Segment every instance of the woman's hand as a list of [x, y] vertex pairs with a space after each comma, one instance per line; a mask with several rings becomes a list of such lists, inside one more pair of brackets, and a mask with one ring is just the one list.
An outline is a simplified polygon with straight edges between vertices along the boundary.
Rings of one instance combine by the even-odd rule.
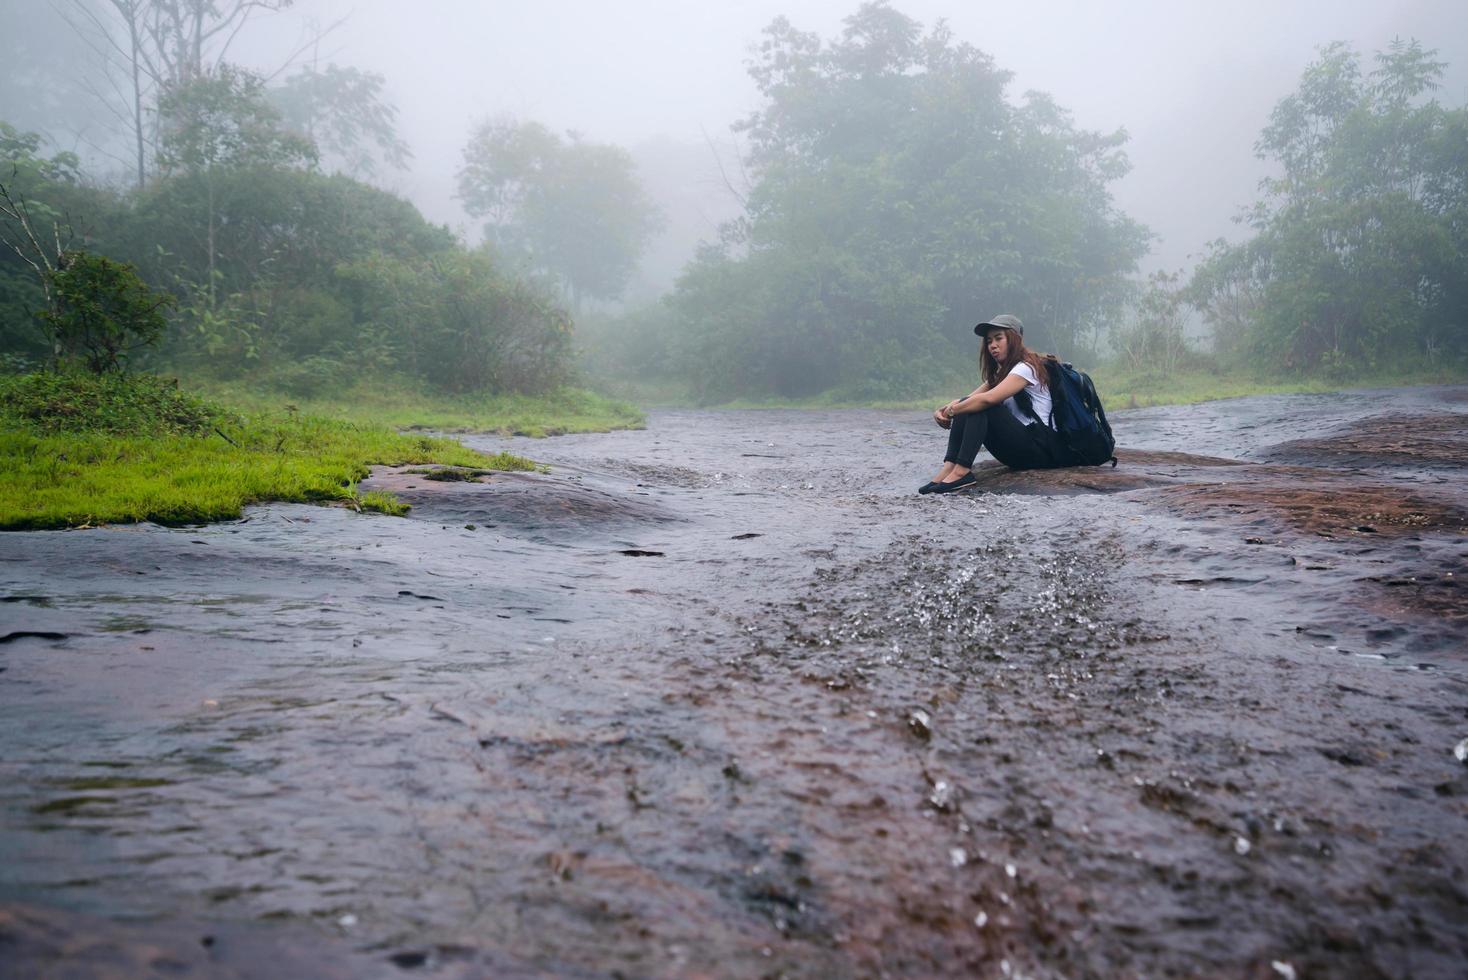
[[949, 406], [945, 405], [934, 410], [933, 415], [935, 423], [941, 428], [946, 429], [950, 428], [952, 421], [949, 411]]

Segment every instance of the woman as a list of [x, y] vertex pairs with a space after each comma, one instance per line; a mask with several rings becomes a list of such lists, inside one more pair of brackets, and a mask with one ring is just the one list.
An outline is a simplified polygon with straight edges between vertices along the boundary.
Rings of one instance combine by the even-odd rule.
[[[920, 494], [953, 492], [976, 484], [971, 468], [981, 446], [1011, 469], [1056, 468], [1078, 463], [1051, 424], [1051, 400], [1046, 356], [1027, 349], [1023, 342], [1023, 325], [1018, 317], [1004, 313], [974, 327], [975, 333], [984, 338], [981, 354], [981, 385], [966, 396], [934, 410], [934, 422], [949, 431], [948, 447], [938, 476], [918, 490]], [[1034, 414], [1027, 413], [1015, 399], [1023, 391], [1027, 396]]]

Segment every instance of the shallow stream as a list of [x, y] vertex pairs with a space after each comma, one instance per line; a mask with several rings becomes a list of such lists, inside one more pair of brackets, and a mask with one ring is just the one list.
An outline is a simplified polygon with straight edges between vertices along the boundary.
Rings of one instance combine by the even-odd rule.
[[[1452, 752], [1468, 734], [1468, 615], [1457, 584], [1468, 572], [1463, 526], [1309, 532], [1282, 519], [1191, 513], [1162, 492], [914, 495], [941, 457], [943, 435], [920, 412], [660, 411], [643, 431], [532, 440], [468, 437], [469, 444], [532, 455], [550, 474], [493, 474], [485, 484], [438, 483], [400, 472], [377, 481], [416, 505], [404, 520], [294, 504], [254, 507], [243, 521], [188, 529], [141, 526], [0, 536], [0, 911], [0, 945], [23, 962], [131, 963], [143, 944], [188, 965], [253, 963], [262, 948], [304, 946], [270, 975], [415, 971], [446, 975], [958, 975], [1275, 974], [1454, 975], [1468, 956], [1468, 769]], [[1468, 389], [1421, 389], [1248, 399], [1114, 414], [1122, 447], [1276, 461], [1282, 444], [1343, 432], [1366, 417], [1468, 414]], [[1338, 478], [1424, 494], [1461, 513], [1466, 458], [1352, 459]], [[54, 937], [100, 936], [91, 954]]]

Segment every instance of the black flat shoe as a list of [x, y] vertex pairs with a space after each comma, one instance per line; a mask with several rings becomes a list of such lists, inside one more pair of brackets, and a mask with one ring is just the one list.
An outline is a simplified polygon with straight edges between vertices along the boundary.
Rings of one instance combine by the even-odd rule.
[[976, 482], [975, 476], [971, 472], [952, 482], [941, 482], [936, 484], [930, 492], [938, 494], [948, 493], [974, 486]]
[[918, 489], [918, 494], [923, 495], [932, 493], [940, 484], [935, 481], [930, 481]]

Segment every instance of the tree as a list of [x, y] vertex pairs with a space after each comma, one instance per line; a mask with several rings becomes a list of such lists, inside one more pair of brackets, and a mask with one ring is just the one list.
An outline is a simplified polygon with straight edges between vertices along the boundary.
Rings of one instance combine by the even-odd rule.
[[50, 309], [41, 314], [63, 363], [74, 360], [98, 375], [121, 369], [129, 352], [156, 344], [165, 329], [166, 319], [161, 311], [176, 302], [170, 294], [154, 291], [145, 284], [131, 265], [82, 251], [66, 252], [47, 275], [53, 300]]
[[1126, 296], [1127, 277], [1146, 248], [1147, 231], [1115, 210], [1106, 186], [1127, 171], [1123, 134], [1082, 132], [1050, 97], [1029, 92], [1016, 106], [1004, 97], [1011, 76], [940, 23], [928, 31], [884, 2], [870, 2], [846, 19], [841, 36], [828, 42], [778, 17], [766, 30], [750, 70], [765, 102], [737, 127], [749, 141], [748, 166], [755, 179], [743, 218], [727, 226], [722, 241], [691, 264], [673, 295], [685, 367], [708, 399], [741, 393], [805, 395], [837, 386], [857, 397], [909, 397], [916, 386], [954, 377], [953, 344], [978, 319], [1006, 309], [1023, 312], [1034, 342], [1076, 355], [1074, 347], [1091, 340]]
[[[231, 45], [246, 22], [257, 13], [279, 11], [292, 6], [294, 0], [66, 0], [59, 10], [77, 35], [89, 45], [109, 84], [91, 84], [101, 102], [126, 102], [126, 106], [113, 106], [126, 120], [135, 153], [136, 186], [141, 190], [146, 184], [148, 151], [156, 146], [158, 117], [153, 102], [163, 94], [217, 70], [224, 63]], [[117, 87], [117, 76], [122, 76], [126, 95]]]
[[161, 95], [159, 109], [162, 131], [159, 161], [165, 175], [208, 172], [217, 169], [255, 166], [274, 167], [314, 163], [317, 155], [315, 145], [307, 138], [284, 127], [281, 115], [265, 96], [263, 78], [247, 70], [226, 63], [209, 72], [171, 86]]
[[395, 362], [403, 370], [451, 392], [472, 390], [544, 392], [564, 383], [569, 376], [571, 320], [549, 291], [530, 281], [505, 275], [487, 252], [455, 250], [406, 260], [377, 254], [340, 267], [340, 274], [350, 285], [360, 322], [392, 348]]
[[283, 122], [315, 143], [319, 150], [334, 159], [345, 173], [369, 179], [377, 174], [381, 163], [399, 170], [405, 169], [412, 155], [406, 143], [398, 136], [395, 126], [397, 108], [383, 98], [384, 77], [375, 73], [329, 65], [323, 71], [311, 66], [294, 74], [267, 93], [281, 113]]
[[1411, 350], [1431, 360], [1445, 351], [1468, 352], [1468, 108], [1447, 109], [1429, 97], [1445, 67], [1415, 41], [1397, 41], [1375, 56], [1373, 70], [1363, 71], [1360, 57], [1345, 43], [1328, 44], [1305, 70], [1297, 90], [1279, 101], [1255, 147], [1260, 157], [1277, 163], [1280, 173], [1262, 183], [1263, 196], [1246, 215], [1254, 237], [1238, 245], [1217, 244], [1195, 274], [1190, 291], [1211, 322], [1222, 351], [1236, 335], [1240, 354], [1298, 369], [1339, 369], [1395, 362]]
[[1184, 328], [1187, 297], [1180, 273], [1155, 272], [1150, 276], [1135, 305], [1129, 322], [1114, 332], [1115, 346], [1123, 364], [1131, 370], [1159, 374], [1165, 376], [1177, 370], [1188, 351]]
[[37, 155], [42, 141], [37, 133], [21, 132], [0, 120], [0, 191], [0, 309], [0, 337], [8, 354], [24, 358], [31, 354], [43, 354], [54, 363], [62, 353], [52, 337], [45, 337], [45, 345], [37, 349], [34, 327], [37, 315], [57, 310], [53, 276], [64, 263], [74, 233], [57, 189], [72, 190], [80, 177], [76, 155], [64, 152], [50, 158]]
[[458, 176], [460, 198], [471, 216], [486, 218], [486, 238], [498, 252], [523, 267], [550, 273], [562, 283], [576, 308], [586, 299], [614, 299], [622, 294], [647, 243], [661, 222], [656, 209], [637, 180], [630, 155], [621, 148], [587, 142], [572, 133], [564, 140], [538, 123], [501, 119], [479, 125], [464, 152], [465, 163]]
[[[21, 132], [0, 121], [0, 165], [8, 166], [8, 178], [0, 181], [0, 242], [28, 273], [30, 289], [18, 288], [4, 261], [0, 263], [0, 299], [9, 293], [17, 300], [0, 310], [8, 321], [34, 319], [42, 325], [52, 367], [77, 361], [97, 374], [117, 370], [130, 351], [156, 343], [167, 323], [160, 311], [173, 303], [171, 295], [151, 291], [132, 266], [71, 246], [75, 236], [61, 193], [74, 191], [79, 180], [76, 156], [64, 152], [48, 159], [38, 154], [41, 142], [38, 134]], [[0, 331], [7, 354], [27, 349], [22, 333], [8, 323]]]
[[251, 72], [225, 64], [215, 70], [167, 88], [160, 99], [159, 108], [162, 130], [158, 158], [164, 174], [197, 189], [203, 203], [204, 248], [206, 260], [206, 291], [211, 309], [215, 301], [217, 272], [218, 196], [221, 173], [236, 171], [269, 171], [296, 164], [313, 164], [317, 156], [312, 142], [283, 128], [279, 112], [265, 99], [263, 79]]
[[1259, 314], [1267, 283], [1264, 278], [1265, 266], [1255, 245], [1235, 246], [1221, 238], [1208, 243], [1208, 253], [1198, 265], [1184, 290], [1185, 301], [1199, 312], [1211, 332], [1214, 352], [1226, 358], [1237, 359], [1245, 348], [1246, 336], [1251, 324]]

